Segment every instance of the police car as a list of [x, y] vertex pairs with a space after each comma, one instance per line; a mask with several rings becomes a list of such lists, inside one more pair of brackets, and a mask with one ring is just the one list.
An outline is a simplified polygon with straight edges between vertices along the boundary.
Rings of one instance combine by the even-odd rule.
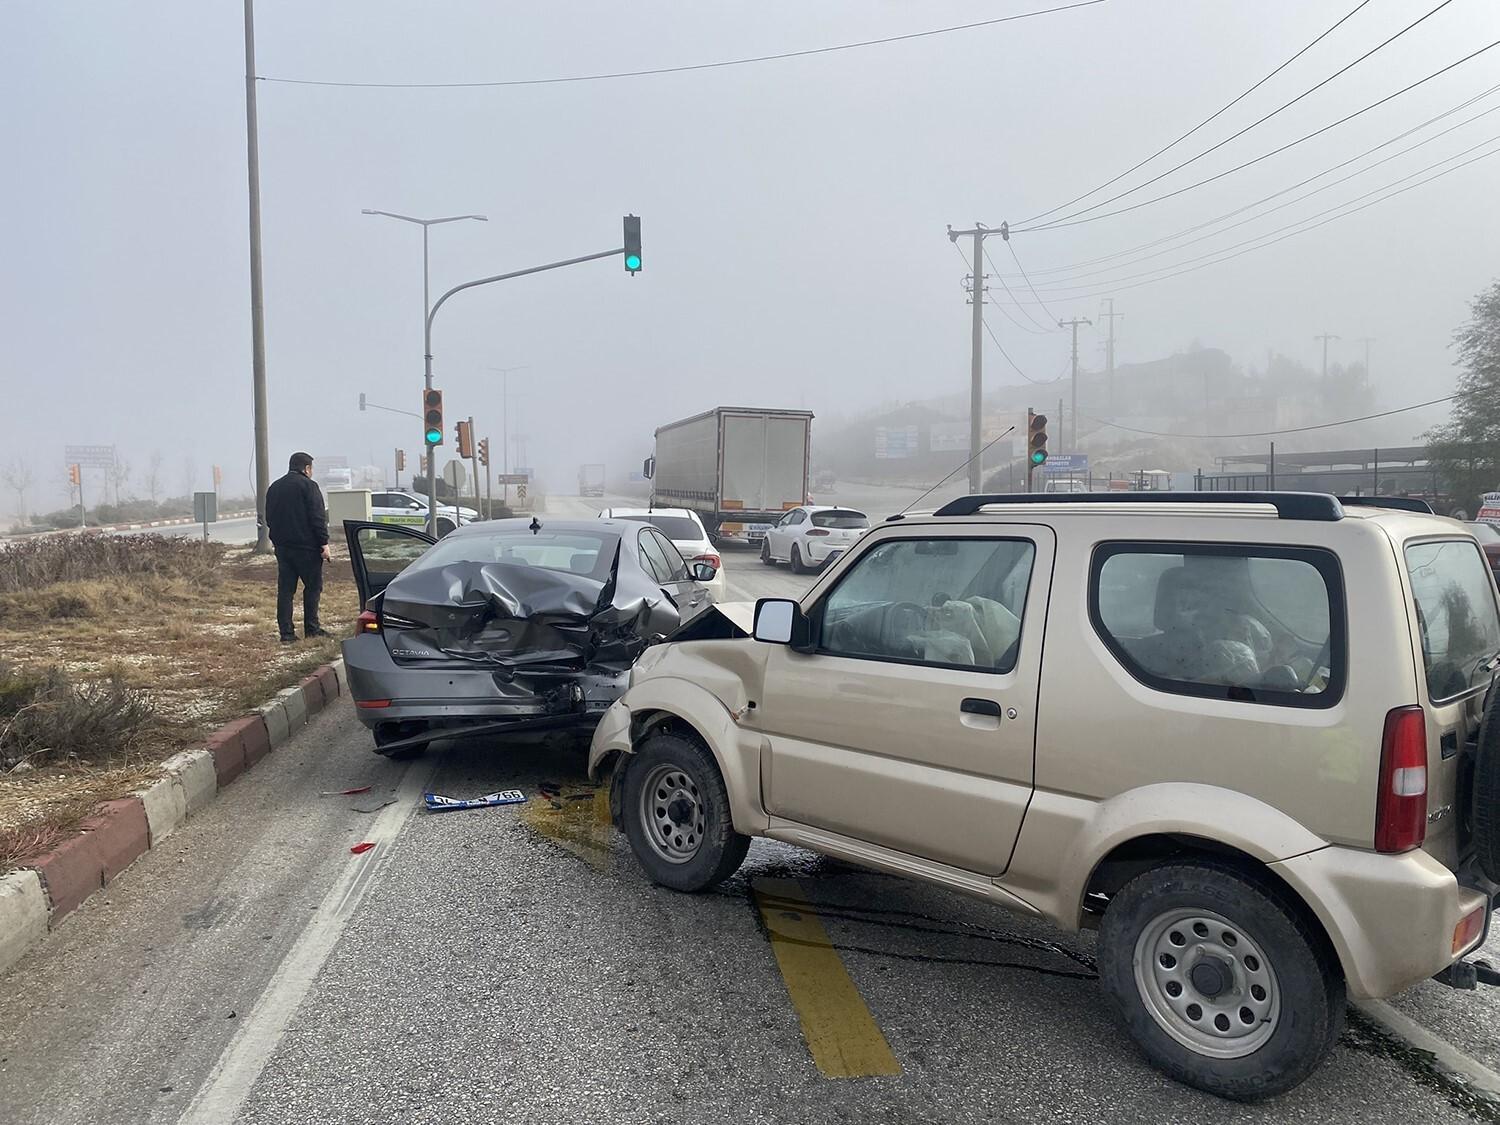
[[[426, 498], [403, 490], [389, 490], [371, 493], [372, 517], [373, 521], [407, 525], [420, 528], [427, 524], [428, 504]], [[437, 513], [437, 534], [442, 537], [455, 528], [479, 519], [479, 512], [468, 508], [440, 504]]]

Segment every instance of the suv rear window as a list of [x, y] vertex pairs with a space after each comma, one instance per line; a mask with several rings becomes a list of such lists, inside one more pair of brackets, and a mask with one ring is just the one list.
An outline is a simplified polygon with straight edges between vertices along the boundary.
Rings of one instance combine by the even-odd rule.
[[1290, 706], [1323, 707], [1334, 705], [1342, 691], [1345, 663], [1343, 600], [1337, 562], [1329, 552], [1250, 545], [1119, 543], [1102, 545], [1093, 556], [1089, 607], [1095, 629], [1124, 667], [1137, 679], [1155, 689], [1194, 696]]
[[1475, 542], [1466, 539], [1409, 543], [1404, 551], [1413, 593], [1429, 695], [1434, 702], [1451, 699], [1490, 680], [1490, 661], [1500, 650], [1500, 618], [1497, 613], [1493, 580], [1482, 553]]
[[811, 513], [811, 521], [814, 527], [837, 529], [866, 529], [869, 525], [868, 518], [864, 513], [852, 510], [830, 510]]

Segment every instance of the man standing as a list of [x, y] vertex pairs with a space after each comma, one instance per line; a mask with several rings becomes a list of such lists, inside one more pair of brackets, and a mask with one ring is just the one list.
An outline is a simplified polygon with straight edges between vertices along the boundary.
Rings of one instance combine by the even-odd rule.
[[298, 581], [303, 585], [304, 635], [309, 638], [328, 635], [319, 625], [319, 602], [322, 584], [322, 563], [330, 558], [326, 509], [321, 491], [312, 478], [313, 457], [305, 452], [296, 452], [289, 458], [289, 472], [269, 486], [265, 508], [268, 531], [275, 548], [278, 566], [277, 616], [281, 642], [285, 644], [296, 640], [292, 614], [292, 603]]

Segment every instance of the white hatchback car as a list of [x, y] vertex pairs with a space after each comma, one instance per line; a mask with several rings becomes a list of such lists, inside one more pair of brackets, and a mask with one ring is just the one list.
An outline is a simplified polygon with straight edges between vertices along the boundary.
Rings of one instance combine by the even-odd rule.
[[869, 527], [869, 520], [866, 513], [845, 507], [806, 505], [792, 509], [776, 524], [768, 530], [762, 542], [761, 561], [768, 566], [780, 561], [788, 561], [794, 573], [802, 573], [825, 566], [851, 547]]
[[649, 523], [663, 532], [690, 566], [697, 561], [707, 563], [715, 568], [715, 577], [709, 582], [701, 583], [711, 594], [716, 603], [728, 600], [727, 586], [721, 556], [712, 544], [704, 527], [696, 513], [685, 508], [653, 508], [649, 509], [613, 507], [604, 509], [599, 513], [600, 518]]

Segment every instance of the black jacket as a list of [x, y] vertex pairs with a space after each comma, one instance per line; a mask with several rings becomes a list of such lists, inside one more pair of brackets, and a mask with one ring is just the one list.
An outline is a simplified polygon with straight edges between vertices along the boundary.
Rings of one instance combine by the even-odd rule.
[[312, 479], [299, 472], [289, 472], [269, 486], [266, 498], [266, 520], [271, 540], [276, 547], [318, 549], [328, 543], [327, 514], [321, 490]]

